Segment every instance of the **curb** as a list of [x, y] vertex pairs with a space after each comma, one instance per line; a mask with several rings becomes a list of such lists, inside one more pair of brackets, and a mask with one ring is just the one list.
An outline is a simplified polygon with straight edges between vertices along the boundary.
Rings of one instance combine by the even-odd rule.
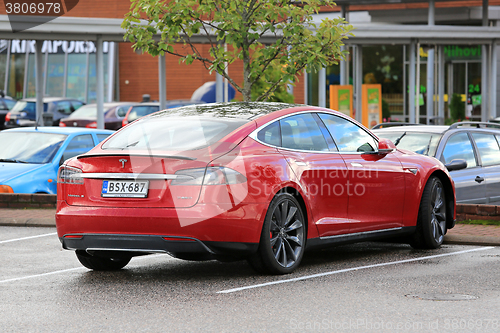
[[26, 227], [55, 227], [55, 218], [18, 218], [8, 217], [6, 218], [0, 218], [0, 226], [5, 226]]
[[443, 244], [458, 245], [470, 245], [491, 246], [500, 246], [500, 237], [485, 236], [463, 235], [445, 235]]

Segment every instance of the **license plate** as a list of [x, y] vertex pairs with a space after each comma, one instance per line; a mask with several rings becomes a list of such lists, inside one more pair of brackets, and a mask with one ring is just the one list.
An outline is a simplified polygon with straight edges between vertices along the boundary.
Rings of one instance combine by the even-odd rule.
[[136, 181], [104, 180], [103, 182], [101, 195], [104, 197], [122, 197], [143, 198], [147, 197], [149, 184], [149, 181]]

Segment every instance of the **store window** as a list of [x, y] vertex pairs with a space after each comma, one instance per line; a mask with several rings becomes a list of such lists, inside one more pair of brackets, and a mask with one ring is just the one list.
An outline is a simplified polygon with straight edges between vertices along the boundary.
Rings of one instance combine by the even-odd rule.
[[12, 97], [18, 99], [23, 98], [24, 80], [25, 66], [25, 62], [26, 54], [11, 54], [10, 59], [10, 65], [8, 77], [8, 81], [7, 94]]
[[82, 100], [85, 100], [85, 93], [86, 71], [86, 54], [68, 54], [68, 67], [67, 88], [67, 92], [66, 90], [67, 97], [70, 97]]
[[49, 54], [48, 61], [47, 72], [46, 95], [53, 97], [63, 97], [64, 71], [64, 54]]
[[[96, 75], [96, 54], [89, 54], [89, 70], [88, 93], [88, 103], [96, 103], [97, 78]], [[104, 94], [106, 96], [107, 89], [108, 75], [108, 55], [104, 53], [103, 58]]]
[[0, 90], [5, 90], [5, 84], [6, 66], [7, 61], [8, 41], [6, 40], [0, 40]]
[[[35, 58], [35, 54], [31, 53], [29, 55], [28, 64], [28, 68], [27, 85], [26, 94], [25, 98], [36, 97], [36, 77]], [[42, 57], [42, 66], [44, 66], [45, 62], [45, 54], [43, 54]], [[45, 73], [43, 73], [44, 77]]]

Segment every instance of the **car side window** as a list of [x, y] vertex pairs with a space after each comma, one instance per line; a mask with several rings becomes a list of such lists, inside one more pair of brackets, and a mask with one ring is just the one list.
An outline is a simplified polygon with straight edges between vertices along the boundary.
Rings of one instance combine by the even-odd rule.
[[65, 150], [63, 154], [63, 161], [73, 157], [84, 153], [88, 151], [94, 147], [94, 142], [91, 134], [86, 134], [84, 135], [79, 135], [72, 138]]
[[493, 134], [479, 133], [471, 133], [478, 148], [481, 161], [483, 166], [487, 166], [491, 165], [500, 164], [500, 149], [498, 143]]
[[281, 145], [281, 134], [279, 121], [277, 121], [267, 126], [258, 132], [257, 137], [260, 141], [268, 144], [274, 146], [280, 147]]
[[280, 120], [281, 140], [281, 146], [284, 148], [309, 151], [329, 151], [327, 144], [319, 126], [311, 113], [306, 113], [302, 114], [291, 116]]
[[6, 104], [5, 104], [0, 101], [0, 110], [9, 110]]
[[97, 134], [97, 138], [99, 143], [101, 142], [109, 136], [111, 134]]
[[341, 117], [323, 113], [318, 113], [319, 116], [326, 126], [333, 138], [340, 152], [371, 152], [376, 151], [377, 141], [363, 129], [357, 125]]
[[57, 103], [56, 108], [58, 112], [65, 114], [71, 114], [74, 110], [72, 107], [71, 103], [68, 101], [61, 101]]
[[445, 147], [443, 151], [443, 155], [444, 163], [446, 164], [456, 159], [464, 159], [467, 163], [467, 168], [475, 167], [477, 165], [472, 144], [466, 132], [462, 132], [454, 135], [450, 137], [446, 143]]

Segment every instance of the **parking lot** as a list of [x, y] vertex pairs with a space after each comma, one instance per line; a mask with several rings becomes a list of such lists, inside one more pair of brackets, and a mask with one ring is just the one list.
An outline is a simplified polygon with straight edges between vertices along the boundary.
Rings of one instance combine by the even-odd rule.
[[230, 332], [283, 331], [430, 332], [496, 332], [499, 328], [500, 284], [498, 277], [500, 252], [498, 247], [445, 245], [440, 250], [418, 252], [403, 244], [368, 243], [337, 247], [324, 251], [306, 253], [302, 264], [294, 274], [282, 276], [264, 276], [256, 274], [245, 262], [191, 262], [174, 259], [166, 255], [157, 255], [134, 258], [125, 270], [114, 272], [94, 272], [82, 267], [72, 252], [62, 250], [53, 228], [0, 227], [0, 288], [2, 296], [0, 324], [3, 331], [48, 332], [145, 331], [162, 332], [197, 331]]

